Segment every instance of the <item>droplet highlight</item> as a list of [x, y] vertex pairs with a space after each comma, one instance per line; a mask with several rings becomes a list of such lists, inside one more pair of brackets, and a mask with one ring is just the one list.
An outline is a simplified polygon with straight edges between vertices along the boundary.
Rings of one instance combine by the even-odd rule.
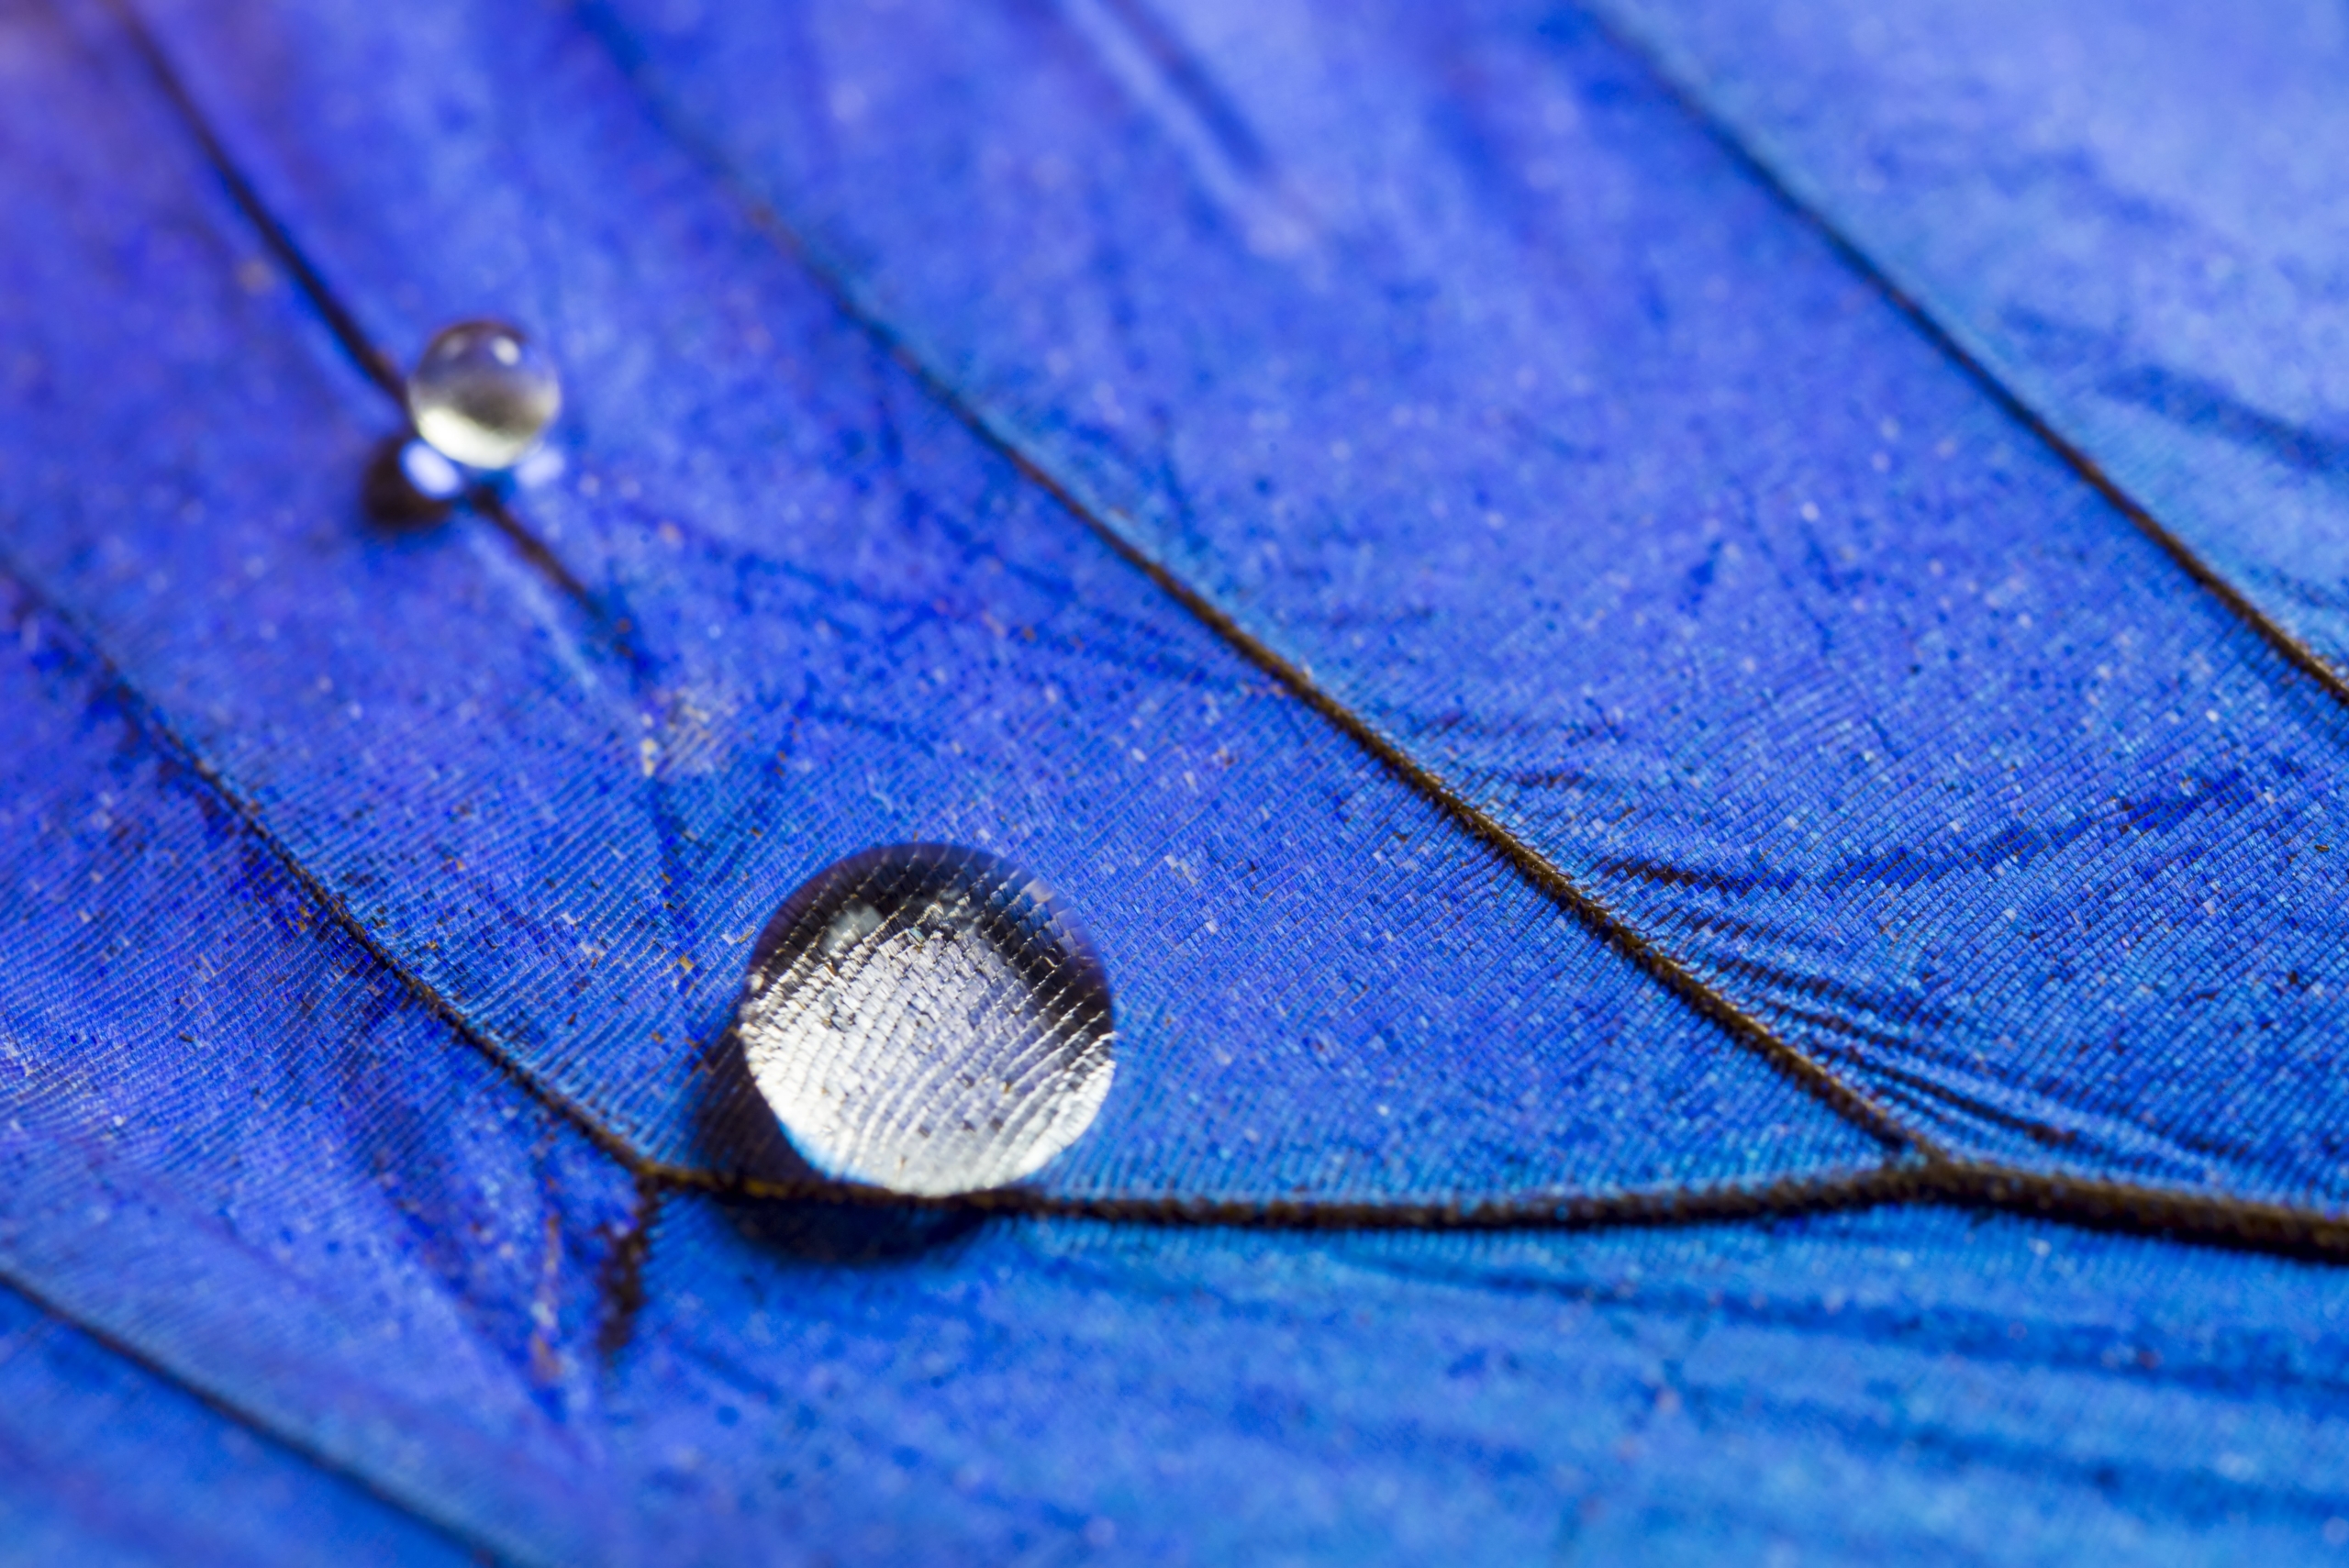
[[999, 1186], [1032, 1173], [1084, 1134], [1108, 1096], [1114, 1073], [1114, 1025], [1107, 973], [1073, 918], [1042, 885], [995, 856], [952, 846], [915, 844], [868, 851], [821, 872], [785, 901], [755, 948], [735, 1025], [751, 1079], [801, 1154], [826, 1175], [914, 1195], [947, 1195]]
[[562, 403], [560, 382], [551, 360], [517, 328], [493, 320], [460, 322], [439, 332], [429, 343], [406, 382], [406, 402], [417, 434], [449, 460], [473, 469], [501, 471], [514, 466], [537, 448]]
[[417, 493], [431, 500], [444, 502], [452, 500], [463, 491], [465, 482], [462, 471], [436, 448], [421, 440], [410, 440], [402, 445], [399, 461], [403, 475]]

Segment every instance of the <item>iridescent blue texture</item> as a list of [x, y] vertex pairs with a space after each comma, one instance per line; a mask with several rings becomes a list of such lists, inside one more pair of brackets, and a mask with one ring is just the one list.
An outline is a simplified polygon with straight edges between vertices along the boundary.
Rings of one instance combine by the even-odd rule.
[[1784, 180], [1836, 223], [1942, 326], [2237, 590], [2334, 667], [2349, 665], [2349, 282], [2340, 234], [2349, 206], [2348, 17], [2324, 0], [2277, 0], [2252, 16], [2172, 0], [2145, 4], [1772, 5], [1752, 0], [1606, 0], [1609, 9]]
[[[2326, 197], [2349, 150], [2314, 10], [2205, 28], [2064, 4], [1987, 17], [1613, 0], [1594, 16], [1535, 0], [697, 5], [39, 3], [0, 7], [0, 1555], [139, 1559], [685, 1561], [2321, 1560], [2349, 1543], [2344, 1018], [2343, 717], [2335, 659]], [[759, 928], [790, 889], [845, 854], [907, 840], [974, 843], [1036, 873], [1082, 917], [1118, 986], [1117, 1084], [1095, 1126], [1029, 1184], [980, 1203], [876, 1207], [815, 1181], [729, 1072], [725, 1033]], [[370, 520], [361, 476], [402, 425], [393, 374], [443, 322], [515, 320], [564, 368], [565, 407], [544, 473], [419, 528]], [[2181, 1214], [2228, 1248], [2151, 1234]]]

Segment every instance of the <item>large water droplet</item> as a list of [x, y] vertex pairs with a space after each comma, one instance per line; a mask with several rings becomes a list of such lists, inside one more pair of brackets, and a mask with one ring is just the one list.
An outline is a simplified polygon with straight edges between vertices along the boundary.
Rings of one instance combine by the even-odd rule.
[[501, 470], [513, 466], [535, 448], [561, 406], [561, 384], [551, 363], [520, 331], [501, 322], [466, 321], [442, 329], [428, 345], [407, 382], [406, 397], [418, 434], [450, 460], [476, 469]]
[[752, 1080], [799, 1151], [825, 1174], [913, 1195], [942, 1195], [998, 1186], [1031, 1173], [1084, 1133], [1106, 1098], [1113, 1075], [1113, 1023], [1106, 973], [1078, 929], [1041, 885], [990, 854], [941, 845], [906, 845], [866, 851], [825, 870], [795, 893], [767, 928], [753, 956], [736, 1026]]

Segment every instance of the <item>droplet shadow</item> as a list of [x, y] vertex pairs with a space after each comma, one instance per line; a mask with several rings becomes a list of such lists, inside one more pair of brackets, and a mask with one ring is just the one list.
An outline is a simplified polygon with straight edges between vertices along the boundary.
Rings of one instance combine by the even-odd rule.
[[801, 1263], [852, 1267], [876, 1267], [933, 1257], [971, 1237], [994, 1218], [976, 1208], [939, 1205], [875, 1203], [861, 1196], [845, 1201], [818, 1197], [786, 1200], [735, 1198], [725, 1203], [728, 1216], [740, 1234], [762, 1249]]
[[359, 501], [368, 521], [388, 533], [402, 534], [428, 530], [447, 519], [453, 508], [453, 499], [429, 495], [412, 481], [403, 459], [407, 444], [415, 439], [412, 432], [404, 429], [384, 438], [371, 451], [362, 474]]

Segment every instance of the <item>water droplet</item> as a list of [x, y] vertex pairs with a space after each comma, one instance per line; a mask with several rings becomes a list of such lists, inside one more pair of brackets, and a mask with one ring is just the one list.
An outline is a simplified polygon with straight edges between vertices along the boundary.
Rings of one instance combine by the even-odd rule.
[[418, 434], [451, 461], [475, 469], [504, 470], [517, 463], [536, 447], [561, 406], [561, 385], [551, 362], [519, 330], [500, 322], [467, 321], [444, 328], [432, 339], [407, 380], [407, 405]]
[[829, 867], [796, 892], [770, 923], [754, 951], [736, 1027], [752, 1080], [802, 1155], [828, 1175], [918, 1195], [942, 1195], [995, 1187], [1030, 1174], [1085, 1132], [1106, 1098], [1113, 1077], [1113, 1023], [1106, 973], [1074, 921], [1041, 885], [996, 857], [959, 847], [913, 844], [870, 851]]

